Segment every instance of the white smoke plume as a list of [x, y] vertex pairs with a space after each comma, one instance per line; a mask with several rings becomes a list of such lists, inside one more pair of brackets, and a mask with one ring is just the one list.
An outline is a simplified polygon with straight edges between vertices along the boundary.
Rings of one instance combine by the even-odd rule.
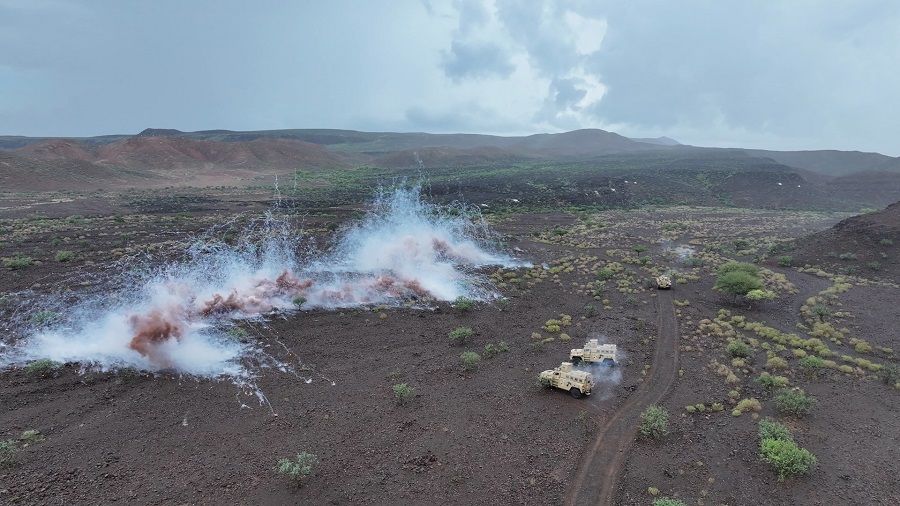
[[18, 329], [19, 339], [0, 345], [0, 368], [40, 359], [77, 363], [102, 370], [130, 367], [148, 371], [169, 370], [205, 377], [243, 377], [249, 375], [244, 359], [262, 352], [250, 344], [234, 339], [221, 330], [223, 319], [256, 318], [276, 310], [294, 310], [300, 301], [303, 307], [337, 308], [373, 304], [404, 304], [412, 300], [419, 304], [452, 300], [462, 295], [479, 301], [497, 296], [485, 278], [475, 271], [484, 265], [521, 265], [490, 246], [491, 232], [483, 223], [473, 223], [463, 207], [442, 208], [421, 201], [419, 186], [379, 195], [370, 214], [342, 234], [331, 252], [302, 255], [304, 235], [270, 213], [262, 223], [254, 222], [243, 233], [244, 240], [232, 247], [221, 242], [197, 240], [187, 251], [184, 261], [166, 263], [142, 274], [120, 274], [118, 291], [91, 295], [73, 304], [56, 308], [62, 316], [49, 326], [28, 325]]

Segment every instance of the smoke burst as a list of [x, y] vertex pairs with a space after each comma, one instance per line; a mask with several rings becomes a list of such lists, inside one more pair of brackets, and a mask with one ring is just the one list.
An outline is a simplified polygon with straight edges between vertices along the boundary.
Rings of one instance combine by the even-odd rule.
[[362, 221], [345, 229], [329, 253], [304, 251], [304, 235], [285, 219], [268, 212], [263, 220], [251, 222], [240, 234], [243, 240], [233, 247], [209, 238], [197, 239], [185, 250], [185, 259], [137, 270], [143, 274], [118, 274], [118, 291], [93, 295], [58, 311], [65, 316], [49, 328], [22, 327], [19, 340], [0, 346], [0, 367], [46, 358], [61, 362], [73, 362], [103, 370], [126, 366], [148, 371], [169, 370], [205, 377], [245, 377], [251, 374], [245, 365], [252, 355], [257, 363], [262, 349], [232, 338], [221, 330], [223, 320], [259, 317], [278, 310], [294, 310], [301, 299], [304, 307], [340, 308], [372, 304], [400, 305], [412, 301], [418, 304], [452, 300], [459, 296], [482, 300], [496, 296], [485, 278], [475, 271], [485, 265], [517, 265], [517, 261], [490, 248], [492, 234], [483, 222], [469, 218], [465, 207], [443, 208], [421, 201], [419, 186], [379, 194], [371, 211]]

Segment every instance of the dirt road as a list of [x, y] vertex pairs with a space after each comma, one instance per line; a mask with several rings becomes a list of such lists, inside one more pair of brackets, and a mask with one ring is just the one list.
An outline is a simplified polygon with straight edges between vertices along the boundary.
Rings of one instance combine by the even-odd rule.
[[658, 325], [659, 331], [652, 363], [648, 375], [626, 402], [608, 421], [598, 434], [592, 446], [584, 457], [573, 482], [567, 492], [564, 501], [565, 506], [586, 505], [613, 505], [617, 491], [618, 479], [621, 474], [628, 450], [635, 438], [641, 413], [647, 406], [657, 404], [662, 400], [675, 378], [678, 366], [677, 353], [677, 322], [672, 301], [671, 291], [659, 291], [657, 299]]

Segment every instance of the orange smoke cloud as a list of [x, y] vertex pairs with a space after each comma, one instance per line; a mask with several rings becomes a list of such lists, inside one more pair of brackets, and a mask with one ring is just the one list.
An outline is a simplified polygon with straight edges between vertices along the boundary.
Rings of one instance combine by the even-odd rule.
[[147, 358], [154, 365], [161, 368], [171, 367], [171, 362], [167, 355], [159, 348], [159, 344], [173, 338], [180, 341], [185, 332], [186, 326], [182, 311], [176, 307], [154, 308], [147, 313], [142, 315], [133, 315], [129, 317], [129, 321], [136, 332], [128, 346]]

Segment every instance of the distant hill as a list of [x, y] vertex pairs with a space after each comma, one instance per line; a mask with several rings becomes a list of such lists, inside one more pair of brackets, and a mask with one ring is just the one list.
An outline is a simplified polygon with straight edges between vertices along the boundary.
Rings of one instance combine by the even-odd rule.
[[79, 189], [116, 186], [153, 186], [179, 184], [204, 185], [243, 185], [279, 174], [287, 174], [299, 169], [319, 168], [344, 169], [359, 165], [366, 160], [357, 155], [334, 152], [321, 145], [287, 139], [259, 139], [246, 142], [222, 142], [167, 136], [135, 136], [99, 145], [68, 139], [52, 139], [30, 144], [12, 151], [0, 151], [0, 181], [6, 189]]
[[[5, 189], [65, 188], [64, 178], [89, 188], [104, 184], [116, 186], [175, 185], [249, 185], [271, 180], [273, 175], [292, 173], [297, 170], [339, 170], [365, 166], [388, 170], [421, 169], [505, 169], [531, 164], [544, 164], [548, 169], [558, 165], [587, 163], [591, 170], [611, 164], [631, 170], [681, 168], [690, 160], [701, 160], [705, 170], [724, 171], [737, 159], [739, 170], [776, 165], [800, 180], [783, 178], [782, 184], [800, 184], [801, 191], [792, 196], [783, 191], [771, 197], [778, 206], [797, 197], [807, 205], [819, 198], [810, 184], [833, 193], [828, 202], [845, 200], [850, 209], [857, 202], [876, 207], [893, 201], [900, 173], [900, 159], [873, 153], [833, 151], [804, 151], [784, 152], [763, 150], [706, 148], [681, 145], [670, 138], [632, 139], [599, 129], [584, 129], [561, 133], [520, 136], [378, 132], [330, 129], [303, 129], [252, 131], [213, 130], [185, 132], [176, 129], [148, 128], [136, 135], [113, 135], [85, 138], [54, 139], [13, 136], [0, 137], [0, 150], [5, 156], [0, 172]], [[29, 170], [41, 177], [28, 177]]]
[[678, 141], [664, 136], [654, 138], [631, 138], [631, 140], [638, 142], [667, 146], [673, 146], [682, 145]]
[[846, 273], [865, 277], [887, 279], [896, 282], [900, 281], [900, 202], [896, 202], [877, 212], [863, 214], [845, 219], [829, 229], [798, 240], [789, 253], [797, 265], [817, 265], [839, 274]]
[[826, 175], [840, 176], [860, 172], [870, 171], [893, 172], [900, 173], [900, 159], [876, 153], [870, 153], [855, 151], [822, 150], [814, 151], [776, 151], [745, 149], [743, 150], [752, 156], [769, 158], [785, 165], [811, 170]]
[[65, 158], [58, 156], [58, 152], [48, 151], [49, 155], [46, 160], [35, 159], [12, 152], [0, 150], [0, 188], [7, 190], [35, 190], [39, 191], [56, 190], [90, 190], [118, 185], [143, 186], [159, 184], [159, 177], [149, 173], [131, 170], [123, 167], [105, 166], [78, 158]]
[[524, 137], [512, 147], [526, 152], [555, 157], [575, 157], [594, 156], [615, 153], [621, 153], [656, 150], [661, 146], [637, 142], [617, 134], [598, 129], [584, 129], [569, 132], [554, 134], [540, 134]]

